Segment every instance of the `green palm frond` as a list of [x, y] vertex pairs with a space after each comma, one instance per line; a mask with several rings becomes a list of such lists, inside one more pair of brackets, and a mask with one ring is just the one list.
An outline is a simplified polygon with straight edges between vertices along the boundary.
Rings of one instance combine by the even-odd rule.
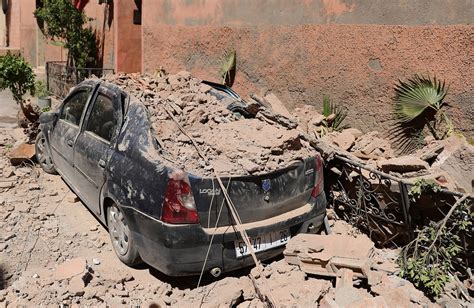
[[432, 79], [419, 75], [415, 75], [414, 77], [406, 82], [401, 81], [395, 86], [394, 113], [397, 119], [402, 122], [409, 122], [419, 116], [429, 108], [432, 108], [436, 112], [442, 107], [444, 99], [448, 90], [445, 86], [445, 82], [437, 80], [436, 77]]
[[234, 50], [228, 50], [230, 51], [226, 51], [224, 56], [221, 62], [219, 73], [223, 80], [223, 84], [230, 86], [232, 86], [234, 80], [236, 68], [236, 51]]
[[[323, 98], [323, 116], [326, 118], [325, 122], [328, 129], [330, 128], [331, 131], [340, 131], [344, 129], [349, 127], [349, 125], [343, 123], [347, 116], [347, 110], [338, 106], [338, 105], [332, 102], [329, 97], [325, 95]], [[335, 117], [330, 121], [326, 119], [332, 115]]]
[[331, 107], [331, 102], [328, 96], [324, 95], [323, 98], [323, 113], [324, 117], [328, 117], [332, 112]]
[[415, 75], [414, 77], [405, 82], [399, 80], [399, 83], [395, 85], [395, 91], [393, 115], [396, 121], [394, 125], [389, 132], [391, 141], [396, 151], [400, 154], [407, 154], [423, 146], [424, 131], [427, 127], [435, 138], [439, 139], [436, 130], [436, 124], [440, 109], [445, 105], [444, 99], [449, 91], [444, 82], [435, 78], [425, 77], [421, 75]]
[[332, 126], [335, 131], [340, 131], [342, 130], [351, 127], [347, 124], [343, 124], [343, 122], [346, 118], [347, 116], [347, 112], [346, 110], [337, 108], [335, 113], [336, 115], [336, 116], [333, 122]]

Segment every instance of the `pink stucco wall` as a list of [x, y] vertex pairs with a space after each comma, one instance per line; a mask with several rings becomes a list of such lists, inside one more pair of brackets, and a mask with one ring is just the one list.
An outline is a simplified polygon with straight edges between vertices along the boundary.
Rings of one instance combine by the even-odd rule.
[[7, 28], [9, 29], [8, 38], [8, 46], [15, 48], [20, 48], [20, 27], [21, 23], [20, 14], [20, 1], [9, 1], [9, 8], [7, 22], [8, 23]]
[[200, 78], [220, 81], [218, 74], [220, 60], [226, 49], [235, 49], [237, 53], [237, 74], [234, 88], [244, 96], [251, 92], [262, 92], [271, 91], [278, 95], [290, 109], [302, 104], [314, 104], [321, 108], [323, 95], [328, 95], [335, 101], [349, 109], [349, 124], [364, 130], [386, 130], [390, 126], [391, 99], [393, 95], [393, 85], [400, 78], [410, 77], [414, 73], [435, 75], [446, 80], [451, 86], [447, 99], [453, 107], [448, 110], [454, 116], [456, 127], [470, 137], [474, 134], [474, 28], [468, 21], [469, 10], [474, 8], [468, 1], [431, 1], [439, 7], [422, 10], [423, 1], [388, 1], [370, 2], [358, 0], [298, 0], [294, 1], [230, 0], [178, 0], [174, 1], [158, 0], [154, 3], [144, 1], [143, 16], [143, 69], [151, 73], [161, 66], [169, 72], [176, 72], [184, 69], [192, 72]]
[[[9, 47], [20, 48], [22, 54], [28, 62], [34, 66], [44, 66], [46, 61], [59, 61], [66, 60], [67, 50], [61, 47], [56, 46], [45, 40], [38, 26], [33, 13], [36, 8], [36, 0], [11, 0], [10, 3]], [[84, 10], [87, 16], [92, 19], [87, 23], [96, 33], [100, 47], [103, 52], [103, 66], [109, 68], [115, 66], [115, 60], [114, 37], [115, 33], [114, 29], [113, 8], [108, 11], [106, 5], [99, 5], [98, 1], [89, 1]], [[134, 0], [124, 0], [128, 2]], [[108, 19], [110, 15], [110, 23]]]
[[142, 50], [142, 36], [141, 25], [137, 25], [133, 24], [133, 12], [137, 8], [134, 0], [124, 0], [122, 1], [116, 1], [114, 5], [115, 9], [115, 16], [116, 28], [115, 39], [116, 47], [115, 51], [116, 57], [116, 64], [115, 66], [116, 72], [141, 72], [142, 60], [141, 54]]
[[96, 35], [97, 41], [98, 43], [99, 55], [102, 59], [102, 66], [105, 68], [113, 68], [116, 61], [115, 49], [116, 43], [114, 38], [116, 25], [117, 23], [114, 14], [114, 7], [103, 4], [99, 5], [97, 1], [89, 1], [84, 9], [84, 13], [91, 19], [87, 25], [92, 28]]

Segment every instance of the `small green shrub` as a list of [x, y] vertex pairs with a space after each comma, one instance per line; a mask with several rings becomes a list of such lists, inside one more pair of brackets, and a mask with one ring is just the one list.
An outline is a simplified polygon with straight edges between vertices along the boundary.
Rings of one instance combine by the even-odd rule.
[[34, 15], [38, 20], [47, 24], [44, 30], [44, 35], [48, 38], [52, 40], [54, 44], [63, 46], [69, 50], [68, 59], [73, 61], [69, 65], [81, 68], [93, 65], [97, 54], [96, 37], [92, 30], [86, 27], [86, 24], [89, 19], [83, 12], [75, 8], [69, 0], [43, 0], [43, 6], [35, 10]]
[[323, 113], [324, 119], [321, 124], [315, 132], [318, 138], [323, 136], [330, 132], [337, 131], [343, 131], [341, 130], [351, 127], [344, 123], [347, 116], [347, 110], [339, 106], [331, 101], [328, 96], [323, 96]]
[[46, 86], [43, 81], [39, 80], [40, 81], [36, 81], [35, 86], [35, 95], [39, 98], [45, 98], [49, 96], [49, 94], [47, 90]]
[[418, 179], [410, 189], [408, 193], [409, 198], [411, 202], [415, 202], [421, 197], [422, 193], [435, 193], [440, 191], [443, 189], [437, 184], [431, 180], [422, 179]]
[[8, 53], [7, 55], [0, 57], [0, 90], [9, 89], [12, 93], [13, 97], [17, 103], [21, 104], [23, 101], [23, 96], [30, 91], [30, 95], [34, 95], [35, 89], [35, 75], [31, 66], [27, 63], [23, 57]]
[[325, 126], [329, 128], [332, 131], [341, 131], [344, 129], [349, 127], [349, 125], [343, 123], [347, 116], [347, 111], [331, 101], [328, 96], [323, 96], [323, 114], [325, 118]]
[[471, 209], [472, 205], [469, 199], [461, 199], [456, 202], [444, 219], [438, 222], [433, 222], [419, 230], [416, 239], [403, 248], [399, 262], [401, 269], [400, 276], [410, 281], [416, 286], [432, 297], [438, 296], [442, 293], [447, 282], [451, 281], [453, 276], [459, 271], [465, 271], [466, 265], [460, 257], [462, 250], [462, 244], [461, 239], [462, 233], [470, 231], [474, 216]]

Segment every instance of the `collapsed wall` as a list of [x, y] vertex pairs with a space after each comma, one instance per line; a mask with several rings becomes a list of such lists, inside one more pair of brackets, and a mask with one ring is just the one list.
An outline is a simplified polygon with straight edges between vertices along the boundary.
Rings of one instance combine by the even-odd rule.
[[[443, 140], [436, 140], [428, 134], [423, 147], [408, 155], [397, 155], [397, 151], [393, 149], [387, 134], [374, 131], [363, 133], [355, 128], [348, 128], [340, 131], [332, 131], [319, 138], [317, 147], [324, 153], [323, 145], [330, 151], [336, 149], [340, 155], [344, 156], [356, 162], [362, 163], [369, 168], [376, 169], [411, 182], [421, 179], [431, 181], [446, 189], [463, 193], [474, 193], [474, 173], [472, 169], [474, 162], [474, 147], [462, 136], [455, 134]], [[305, 105], [295, 109], [292, 113], [298, 123], [298, 128], [306, 134], [316, 136], [323, 124], [325, 117], [319, 113], [315, 106]]]
[[[295, 162], [315, 155], [315, 151], [301, 136], [295, 125], [284, 125], [276, 119], [268, 116], [269, 112], [253, 112], [250, 116], [229, 110], [226, 106], [235, 100], [195, 78], [188, 72], [183, 71], [175, 75], [160, 76], [133, 74], [107, 75], [103, 80], [116, 84], [131, 95], [141, 101], [148, 109], [154, 132], [158, 142], [164, 149], [164, 153], [179, 166], [184, 166], [186, 170], [198, 175], [211, 176], [213, 166], [219, 173], [229, 175], [243, 175], [265, 173], [289, 166]], [[200, 156], [189, 137], [193, 138], [209, 160], [209, 164]], [[183, 133], [179, 128], [176, 121], [181, 125], [190, 136]]]

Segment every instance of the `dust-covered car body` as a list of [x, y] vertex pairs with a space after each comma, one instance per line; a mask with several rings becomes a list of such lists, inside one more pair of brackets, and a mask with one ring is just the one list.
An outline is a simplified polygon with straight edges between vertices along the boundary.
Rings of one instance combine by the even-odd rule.
[[[163, 150], [152, 129], [146, 107], [115, 85], [99, 81], [85, 81], [74, 88], [56, 112], [42, 115], [37, 144], [37, 157], [46, 171], [57, 171], [91, 211], [108, 227], [114, 249], [120, 259], [131, 266], [141, 259], [167, 275], [178, 276], [199, 274], [204, 266], [214, 274], [244, 267], [253, 263], [248, 250], [236, 229], [222, 190], [216, 179], [198, 176], [180, 169], [162, 155]], [[243, 227], [249, 236], [260, 259], [267, 259], [280, 254], [289, 238], [300, 232], [315, 232], [321, 228], [325, 214], [326, 200], [323, 191], [322, 159], [317, 155], [282, 169], [262, 175], [221, 176], [224, 185], [238, 212]], [[234, 98], [238, 95], [230, 89], [214, 85], [221, 94]], [[239, 104], [227, 108], [240, 109]]]

